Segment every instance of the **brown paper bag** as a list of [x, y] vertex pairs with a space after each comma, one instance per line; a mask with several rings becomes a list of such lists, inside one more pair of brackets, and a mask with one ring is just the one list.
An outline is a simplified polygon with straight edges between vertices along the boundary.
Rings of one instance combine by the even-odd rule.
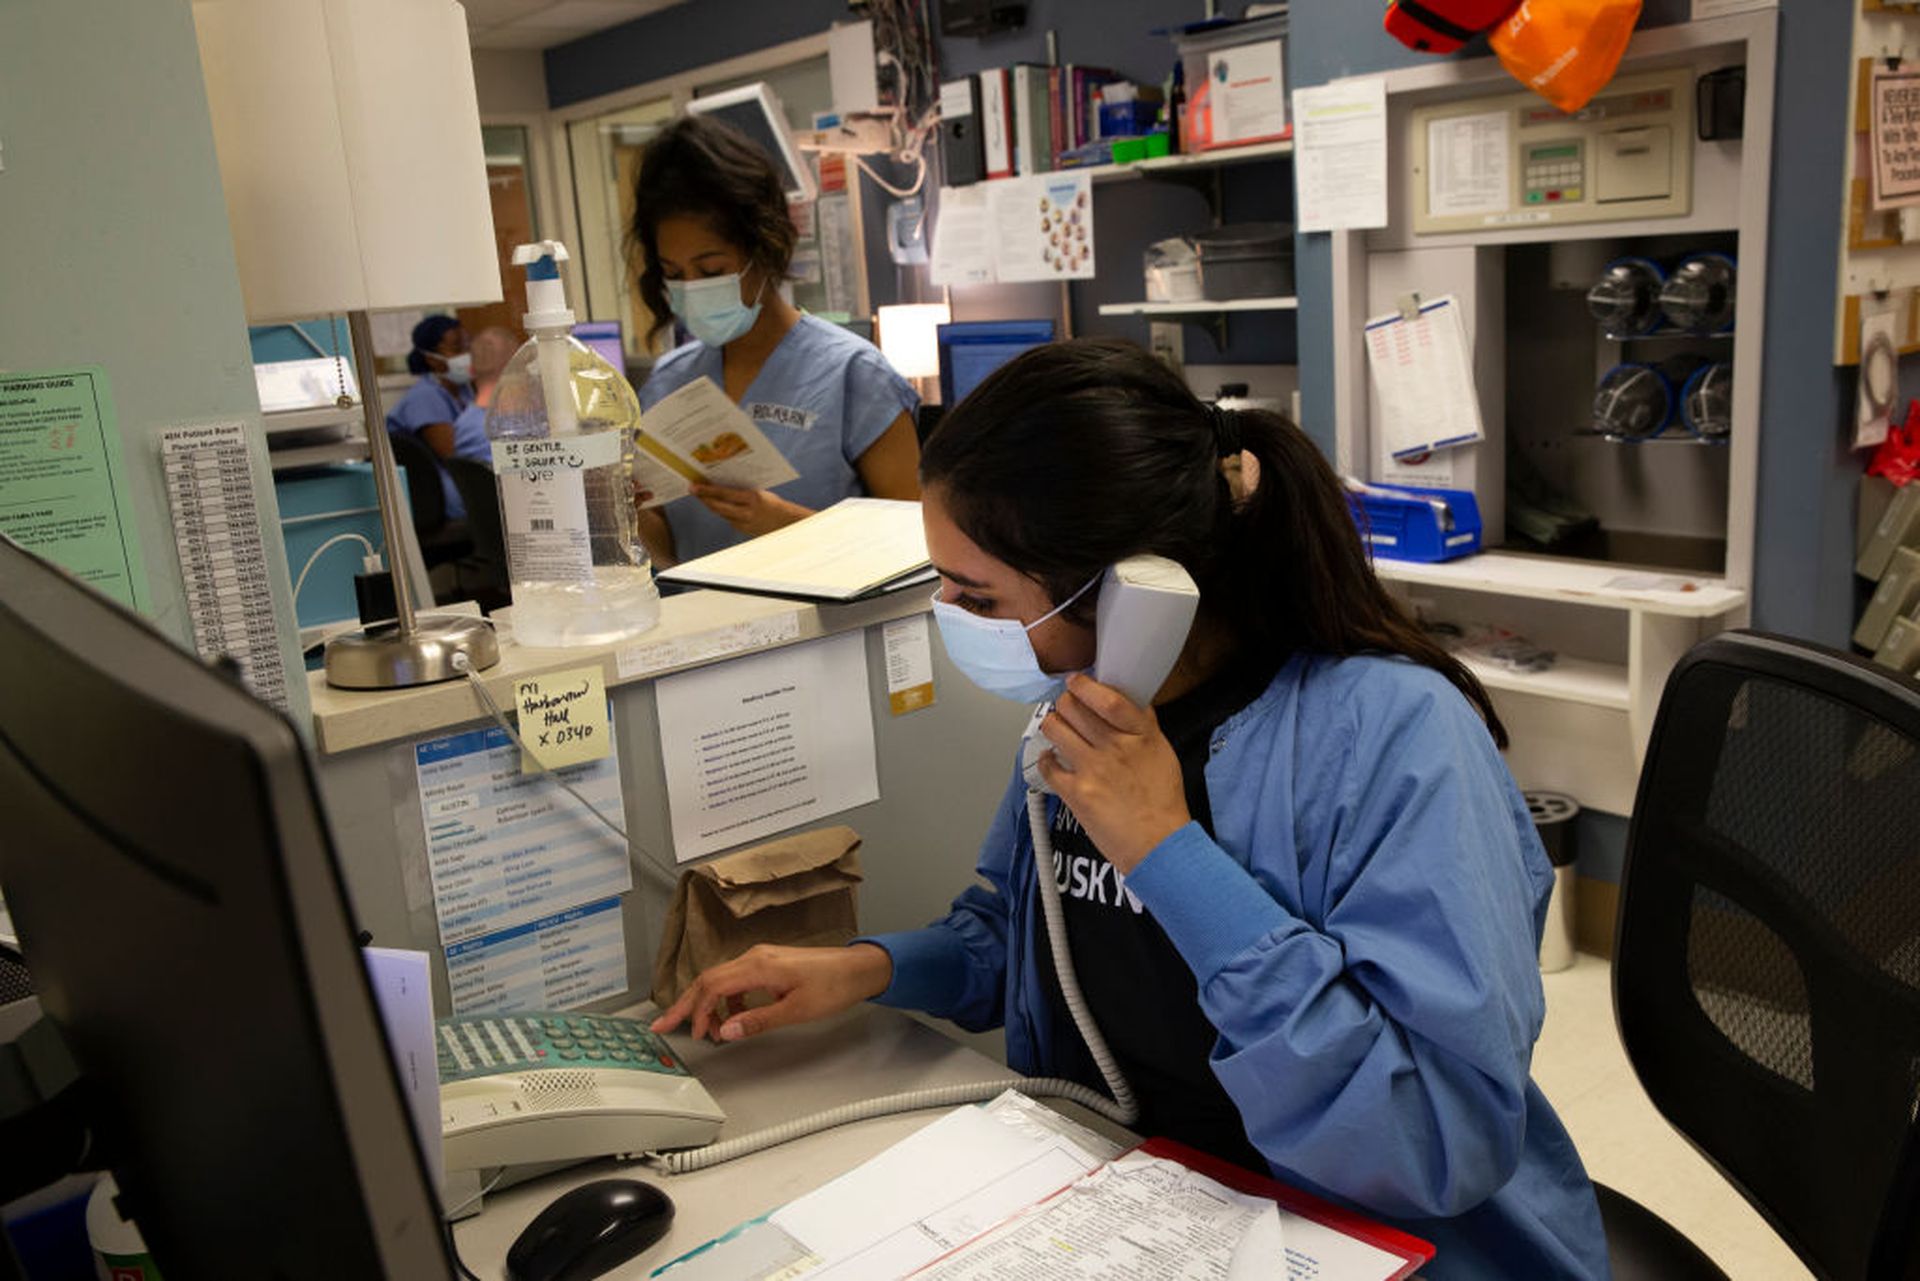
[[670, 908], [655, 961], [651, 999], [662, 1009], [673, 1002], [702, 970], [735, 957], [759, 942], [799, 945], [842, 945], [857, 935], [857, 884], [862, 878], [857, 852], [861, 837], [847, 826], [798, 833], [726, 855], [683, 872]]

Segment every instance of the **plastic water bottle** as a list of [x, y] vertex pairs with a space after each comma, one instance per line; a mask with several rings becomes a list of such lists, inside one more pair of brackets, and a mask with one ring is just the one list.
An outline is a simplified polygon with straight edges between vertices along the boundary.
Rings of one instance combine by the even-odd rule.
[[1715, 251], [1690, 254], [1670, 275], [1660, 290], [1660, 306], [1668, 324], [1687, 333], [1706, 336], [1732, 330], [1735, 318], [1737, 297], [1737, 266], [1733, 258]]
[[1711, 440], [1725, 440], [1731, 432], [1732, 368], [1726, 361], [1703, 365], [1693, 373], [1684, 385], [1680, 399], [1682, 422], [1694, 435]]
[[527, 266], [529, 307], [524, 324], [532, 335], [504, 369], [486, 419], [500, 492], [513, 604], [513, 633], [520, 645], [545, 647], [607, 644], [645, 631], [659, 622], [660, 599], [649, 558], [639, 540], [631, 483], [635, 432], [641, 419], [638, 398], [622, 373], [570, 335], [575, 316], [567, 307], [557, 265], [569, 256], [558, 241], [519, 246], [513, 261]]
[[1665, 275], [1658, 264], [1641, 257], [1622, 257], [1610, 262], [1586, 295], [1589, 312], [1602, 326], [1607, 337], [1616, 339], [1643, 336], [1660, 328], [1663, 319], [1660, 298]]

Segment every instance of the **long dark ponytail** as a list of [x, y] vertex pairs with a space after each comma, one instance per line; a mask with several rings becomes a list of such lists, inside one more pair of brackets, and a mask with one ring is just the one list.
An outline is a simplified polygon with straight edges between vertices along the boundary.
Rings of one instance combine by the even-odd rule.
[[[1408, 618], [1373, 573], [1339, 480], [1315, 444], [1284, 416], [1253, 410], [1217, 416], [1166, 365], [1131, 343], [1098, 339], [1049, 344], [1011, 360], [950, 411], [922, 451], [922, 486], [937, 490], [956, 523], [983, 550], [1039, 581], [1054, 601], [1063, 600], [1105, 566], [1133, 554], [1152, 553], [1176, 560], [1196, 579], [1204, 607], [1230, 631], [1244, 654], [1277, 667], [1293, 652], [1400, 655], [1440, 672], [1479, 710], [1498, 746], [1507, 745], [1507, 734], [1479, 680]], [[1218, 464], [1235, 437], [1258, 463], [1258, 481], [1244, 499], [1236, 498]], [[1067, 612], [1083, 622], [1092, 615], [1091, 601], [1084, 598]]]

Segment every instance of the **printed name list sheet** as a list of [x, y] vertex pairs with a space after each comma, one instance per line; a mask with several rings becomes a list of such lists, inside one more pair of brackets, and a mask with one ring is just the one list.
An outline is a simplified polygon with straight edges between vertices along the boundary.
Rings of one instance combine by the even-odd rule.
[[[520, 751], [497, 726], [419, 742], [413, 748], [434, 902], [458, 1014], [525, 1007], [519, 998], [544, 987], [543, 1008], [561, 1008], [626, 986], [624, 949], [618, 941], [619, 912], [572, 911], [613, 900], [633, 886], [626, 845], [549, 777], [523, 771]], [[599, 759], [557, 771], [602, 814], [619, 823], [624, 814], [617, 751]]]

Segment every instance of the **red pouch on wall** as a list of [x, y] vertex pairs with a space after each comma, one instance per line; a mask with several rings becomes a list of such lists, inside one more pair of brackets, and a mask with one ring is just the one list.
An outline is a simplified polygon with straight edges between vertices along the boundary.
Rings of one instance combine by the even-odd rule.
[[1384, 24], [1386, 31], [1408, 47], [1420, 52], [1439, 54], [1453, 53], [1475, 36], [1490, 29], [1514, 9], [1519, 0], [1392, 0], [1385, 13]]
[[1910, 402], [1905, 422], [1890, 429], [1887, 439], [1877, 448], [1867, 470], [1868, 475], [1884, 476], [1900, 487], [1920, 480], [1920, 400]]
[[1579, 111], [1613, 78], [1641, 12], [1642, 0], [1522, 0], [1518, 7], [1492, 30], [1489, 43], [1510, 74], [1565, 113]]

